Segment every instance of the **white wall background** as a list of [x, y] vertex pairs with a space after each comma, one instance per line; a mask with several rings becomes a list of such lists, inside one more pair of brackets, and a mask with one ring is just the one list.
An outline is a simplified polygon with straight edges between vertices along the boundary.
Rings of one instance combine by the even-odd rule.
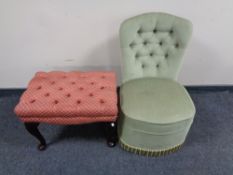
[[100, 69], [113, 70], [120, 76], [120, 53], [118, 37], [118, 32], [120, 24], [123, 20], [132, 16], [147, 12], [160, 11], [174, 14], [192, 20], [194, 27], [194, 31], [191, 43], [185, 55], [185, 59], [181, 73], [178, 80], [185, 85], [233, 84], [233, 0], [141, 0], [0, 0], [0, 88], [6, 88], [25, 87], [30, 79], [36, 71], [42, 70], [46, 71], [55, 70], [96, 70]]

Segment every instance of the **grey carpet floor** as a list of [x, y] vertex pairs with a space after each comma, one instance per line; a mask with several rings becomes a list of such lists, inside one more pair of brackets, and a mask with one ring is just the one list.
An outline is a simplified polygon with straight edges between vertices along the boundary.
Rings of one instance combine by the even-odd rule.
[[0, 174], [9, 175], [13, 174], [26, 175], [40, 175], [49, 174], [58, 175], [62, 174], [70, 175], [87, 174], [100, 175], [115, 174], [120, 175], [124, 174], [165, 175], [165, 174], [172, 175], [200, 175], [204, 174], [229, 175], [233, 175], [233, 93], [226, 91], [212, 92], [196, 90], [191, 90], [190, 93], [196, 106], [197, 112], [195, 119], [186, 141], [182, 149], [176, 153], [164, 157], [150, 158], [137, 155], [123, 151], [118, 145], [114, 148], [108, 148], [105, 143], [104, 131], [102, 124], [97, 124], [74, 126], [62, 126], [43, 124], [40, 127], [49, 144], [48, 150], [41, 152], [37, 151], [36, 146], [36, 140], [26, 132], [22, 124], [13, 113], [13, 109], [17, 102], [22, 91], [0, 91]]

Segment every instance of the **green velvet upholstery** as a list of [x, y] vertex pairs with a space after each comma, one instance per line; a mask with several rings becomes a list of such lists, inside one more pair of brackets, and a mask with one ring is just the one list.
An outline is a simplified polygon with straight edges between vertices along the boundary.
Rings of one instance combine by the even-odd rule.
[[[120, 125], [124, 131], [120, 134], [121, 140], [131, 145], [136, 145], [140, 143], [140, 148], [161, 150], [170, 148], [183, 142], [192, 122], [195, 112], [195, 108], [192, 101], [184, 87], [172, 80], [159, 78], [141, 78], [126, 82], [121, 87], [120, 95], [121, 103], [121, 110], [124, 115], [123, 120]], [[145, 136], [149, 133], [150, 137]]]
[[189, 95], [184, 87], [175, 81], [179, 72], [182, 60], [182, 56], [190, 38], [192, 31], [192, 25], [188, 20], [165, 13], [147, 13], [129, 19], [123, 22], [120, 29], [120, 38], [122, 53], [122, 73], [123, 82], [120, 89], [120, 99], [121, 115], [119, 121], [119, 137], [122, 147], [126, 150], [147, 155], [162, 155], [159, 153], [168, 153], [172, 150], [176, 149], [184, 142], [193, 120], [195, 113], [195, 107]]

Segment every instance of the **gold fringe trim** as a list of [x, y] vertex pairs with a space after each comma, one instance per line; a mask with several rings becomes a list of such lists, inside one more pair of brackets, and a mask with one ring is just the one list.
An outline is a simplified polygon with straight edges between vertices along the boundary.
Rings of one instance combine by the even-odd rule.
[[144, 149], [132, 146], [129, 145], [125, 143], [121, 140], [119, 140], [120, 146], [125, 150], [129, 152], [130, 152], [140, 155], [151, 157], [156, 157], [168, 155], [168, 154], [173, 153], [177, 151], [181, 148], [182, 144], [176, 146], [165, 150], [154, 150]]

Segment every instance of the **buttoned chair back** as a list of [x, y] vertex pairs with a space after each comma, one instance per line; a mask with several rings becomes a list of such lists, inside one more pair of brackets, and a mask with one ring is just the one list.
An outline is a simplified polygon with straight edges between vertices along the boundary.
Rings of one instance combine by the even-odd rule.
[[192, 24], [188, 20], [168, 14], [164, 13], [147, 13], [129, 19], [123, 22], [120, 29], [120, 41], [122, 52], [122, 59], [123, 83], [129, 80], [138, 78], [149, 77], [159, 77], [163, 78], [176, 79], [181, 66], [182, 56], [189, 40], [191, 36], [192, 30]]

